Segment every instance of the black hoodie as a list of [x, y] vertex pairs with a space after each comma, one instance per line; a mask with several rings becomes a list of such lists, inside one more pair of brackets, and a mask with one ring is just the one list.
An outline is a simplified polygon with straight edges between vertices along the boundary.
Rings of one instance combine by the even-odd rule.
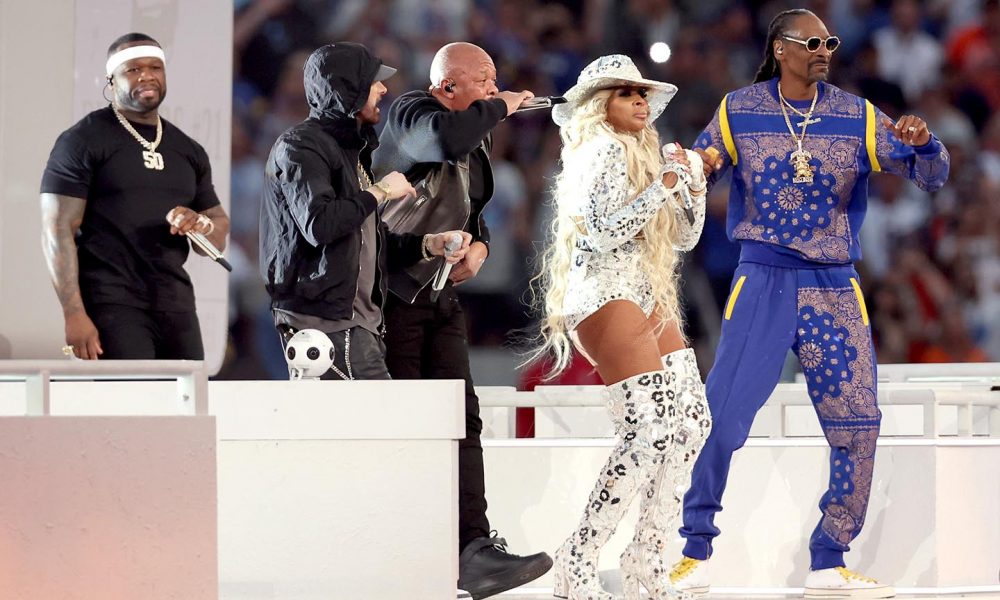
[[[365, 105], [381, 61], [360, 44], [338, 43], [321, 47], [310, 56], [304, 68], [305, 89], [311, 116], [282, 134], [272, 147], [265, 169], [265, 182], [260, 223], [260, 267], [273, 307], [334, 320], [351, 319], [354, 298], [357, 292], [362, 225], [378, 206], [375, 197], [362, 189], [357, 170], [359, 164], [371, 178], [371, 155], [378, 142], [372, 125], [359, 125], [355, 115]], [[373, 301], [381, 306], [386, 292], [387, 258], [402, 267], [420, 259], [420, 236], [388, 234], [380, 221], [378, 225], [378, 260]]]

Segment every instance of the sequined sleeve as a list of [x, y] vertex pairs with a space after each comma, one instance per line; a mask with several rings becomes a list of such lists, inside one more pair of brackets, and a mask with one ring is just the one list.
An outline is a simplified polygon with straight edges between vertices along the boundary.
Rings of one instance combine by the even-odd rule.
[[722, 160], [722, 166], [707, 177], [709, 189], [713, 187], [717, 180], [722, 176], [726, 169], [732, 165], [732, 160], [726, 149], [721, 131], [720, 116], [721, 104], [716, 110], [712, 120], [695, 141], [693, 148], [698, 149], [704, 149], [711, 147], [718, 151], [719, 155]]
[[676, 199], [675, 210], [675, 218], [678, 224], [678, 236], [674, 243], [675, 249], [679, 251], [689, 251], [693, 249], [700, 238], [703, 229], [706, 212], [706, 195], [704, 191], [699, 195], [692, 194], [693, 205], [692, 210], [694, 216], [694, 223], [691, 223], [679, 197]]
[[617, 247], [634, 238], [665, 203], [668, 197], [667, 190], [658, 179], [634, 198], [629, 197], [629, 185], [624, 147], [620, 143], [609, 140], [594, 147], [590, 168], [584, 172], [581, 189], [584, 194], [583, 216], [589, 240], [596, 250], [606, 251]]
[[950, 169], [950, 156], [946, 148], [933, 134], [929, 142], [923, 146], [914, 147], [903, 144], [883, 122], [888, 118], [882, 111], [875, 109], [876, 127], [876, 155], [882, 170], [910, 179], [920, 188], [928, 192], [934, 192], [941, 188], [947, 181]]
[[689, 251], [693, 249], [699, 240], [703, 229], [706, 212], [706, 196], [707, 192], [704, 175], [698, 176], [703, 167], [700, 157], [690, 150], [685, 150], [692, 167], [692, 171], [695, 175], [690, 187], [702, 189], [700, 194], [691, 194], [693, 222], [689, 219], [683, 198], [679, 191], [686, 184], [682, 183], [668, 190], [668, 195], [672, 196], [675, 213], [674, 217], [677, 223], [677, 238], [674, 242], [674, 248], [679, 251]]

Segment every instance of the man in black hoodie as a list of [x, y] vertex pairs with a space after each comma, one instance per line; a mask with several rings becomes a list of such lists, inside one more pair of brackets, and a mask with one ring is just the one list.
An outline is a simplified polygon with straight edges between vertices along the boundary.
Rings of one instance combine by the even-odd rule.
[[487, 53], [473, 44], [458, 42], [441, 47], [431, 64], [431, 91], [411, 91], [393, 101], [373, 160], [376, 174], [399, 171], [418, 184], [419, 197], [414, 201], [383, 207], [382, 215], [392, 231], [402, 234], [460, 228], [473, 235], [470, 249], [452, 270], [442, 290], [432, 289], [431, 281], [440, 270], [441, 260], [408, 265], [390, 265], [386, 321], [387, 364], [393, 379], [464, 379], [466, 392], [466, 438], [459, 443], [459, 587], [479, 599], [522, 585], [546, 573], [553, 563], [545, 552], [523, 557], [506, 553], [504, 540], [491, 534], [487, 517], [479, 403], [471, 378], [464, 315], [452, 285], [476, 276], [488, 253], [489, 234], [481, 214], [493, 193], [493, 176], [488, 154], [491, 144], [491, 131], [533, 93], [498, 91], [495, 65]]
[[399, 172], [389, 172], [373, 185], [371, 177], [371, 155], [378, 142], [373, 125], [380, 120], [379, 102], [387, 90], [382, 81], [396, 72], [360, 44], [340, 43], [320, 47], [308, 58], [304, 70], [305, 89], [311, 116], [282, 134], [273, 146], [266, 165], [266, 181], [261, 213], [260, 266], [271, 300], [276, 326], [284, 338], [297, 329], [314, 328], [328, 334], [335, 347], [334, 366], [323, 378], [362, 379], [390, 379], [384, 360], [383, 308], [387, 285], [385, 276], [391, 262], [403, 266], [445, 255], [445, 242], [457, 234], [462, 237], [461, 248], [448, 253], [447, 261], [457, 262], [465, 256], [472, 236], [457, 231], [419, 236], [388, 233], [376, 212], [377, 205], [413, 195], [415, 190]]

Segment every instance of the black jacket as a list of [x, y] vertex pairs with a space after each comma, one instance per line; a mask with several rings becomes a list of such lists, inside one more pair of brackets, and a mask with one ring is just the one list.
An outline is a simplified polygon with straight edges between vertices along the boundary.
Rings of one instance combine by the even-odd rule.
[[[506, 115], [506, 105], [501, 99], [477, 100], [464, 111], [450, 111], [427, 91], [412, 91], [398, 97], [389, 109], [374, 157], [374, 172], [380, 177], [392, 171], [401, 171], [414, 186], [434, 171], [441, 190], [447, 190], [436, 199], [448, 206], [435, 208], [429, 220], [421, 221], [422, 231], [406, 231], [419, 234], [463, 229], [471, 233], [474, 240], [489, 244], [489, 233], [481, 213], [494, 192], [493, 176], [488, 154], [492, 141], [490, 133]], [[411, 303], [419, 291], [430, 282], [442, 259], [406, 265], [391, 264], [389, 285], [392, 292]], [[481, 175], [482, 198], [470, 199], [470, 163]], [[386, 220], [394, 232], [403, 233], [406, 226], [397, 226], [395, 210], [403, 205], [386, 206]]]
[[[305, 65], [305, 88], [311, 116], [281, 135], [272, 148], [265, 169], [265, 182], [260, 224], [260, 268], [274, 307], [335, 320], [351, 318], [357, 288], [363, 221], [377, 209], [376, 197], [362, 190], [357, 169], [360, 164], [371, 177], [371, 153], [379, 143], [372, 125], [359, 126], [355, 115], [365, 104], [381, 62], [360, 44], [340, 43], [322, 47], [312, 54]], [[420, 259], [420, 236], [388, 235], [382, 222], [378, 223], [376, 282], [373, 301], [381, 306], [386, 293], [387, 253], [392, 261], [413, 262]]]

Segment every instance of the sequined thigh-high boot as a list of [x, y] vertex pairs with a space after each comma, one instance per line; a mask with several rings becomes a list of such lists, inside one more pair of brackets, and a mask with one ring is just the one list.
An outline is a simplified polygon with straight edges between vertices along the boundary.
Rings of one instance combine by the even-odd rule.
[[609, 412], [616, 429], [617, 442], [600, 474], [586, 506], [578, 528], [556, 552], [554, 570], [554, 596], [574, 600], [614, 600], [614, 596], [601, 588], [597, 569], [600, 550], [612, 535], [632, 500], [646, 484], [651, 472], [658, 468], [668, 443], [669, 432], [666, 419], [668, 405], [664, 371], [654, 371], [640, 374], [606, 387]]
[[682, 506], [683, 496], [689, 486], [694, 462], [711, 428], [711, 419], [702, 381], [693, 350], [683, 349], [664, 356], [665, 418], [668, 434], [666, 450], [659, 458], [657, 468], [649, 472], [649, 477], [645, 485], [640, 515], [633, 540], [627, 547], [621, 558], [624, 591], [626, 600], [639, 599], [639, 583], [643, 585], [652, 599], [657, 600], [692, 598], [690, 594], [676, 590], [671, 583], [669, 576], [670, 569], [666, 553], [668, 540], [673, 537]]

